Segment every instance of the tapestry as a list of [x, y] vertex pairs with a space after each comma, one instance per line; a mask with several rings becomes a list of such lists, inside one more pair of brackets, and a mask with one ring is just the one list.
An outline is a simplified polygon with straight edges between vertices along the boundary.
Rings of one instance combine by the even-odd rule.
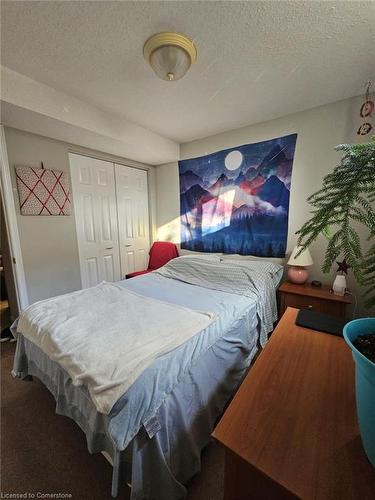
[[195, 251], [233, 253], [266, 257], [284, 257], [287, 243], [289, 201], [292, 169], [297, 133], [284, 137], [224, 150], [202, 157], [179, 161], [181, 238], [181, 248]]
[[24, 166], [16, 166], [16, 177], [19, 199], [21, 215], [39, 215], [43, 216], [62, 215], [70, 215], [70, 195], [67, 174], [62, 171]]

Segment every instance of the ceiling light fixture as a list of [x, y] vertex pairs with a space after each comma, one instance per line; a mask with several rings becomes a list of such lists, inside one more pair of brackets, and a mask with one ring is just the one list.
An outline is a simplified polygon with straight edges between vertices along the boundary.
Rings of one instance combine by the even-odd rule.
[[143, 49], [144, 56], [158, 77], [167, 81], [173, 81], [178, 80], [184, 76], [192, 64], [196, 61], [197, 55], [197, 50], [193, 42], [186, 36], [179, 33], [167, 32], [163, 32], [151, 36], [145, 43]]

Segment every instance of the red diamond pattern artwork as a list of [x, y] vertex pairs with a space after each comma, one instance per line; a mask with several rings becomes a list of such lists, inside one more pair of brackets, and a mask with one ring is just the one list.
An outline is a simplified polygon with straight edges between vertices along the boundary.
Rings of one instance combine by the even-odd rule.
[[21, 215], [60, 215], [58, 216], [70, 215], [70, 194], [67, 176], [66, 172], [25, 166], [16, 166], [16, 178], [19, 197]]

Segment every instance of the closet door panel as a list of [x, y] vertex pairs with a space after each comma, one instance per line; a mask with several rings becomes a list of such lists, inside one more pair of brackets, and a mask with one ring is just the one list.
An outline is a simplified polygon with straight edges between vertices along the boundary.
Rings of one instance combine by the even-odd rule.
[[117, 210], [115, 186], [114, 167], [112, 163], [74, 154], [69, 154], [70, 161], [74, 207], [75, 213], [81, 272], [82, 288], [93, 286], [104, 280], [109, 281], [117, 281], [121, 278], [117, 220]]
[[[135, 256], [134, 251], [130, 250], [131, 251], [125, 250], [124, 254], [122, 257], [122, 269], [126, 268], [125, 269], [123, 276], [124, 276], [128, 273], [136, 271]], [[143, 269], [139, 269], [137, 270], [141, 270]]]
[[77, 200], [79, 208], [82, 212], [83, 224], [82, 232], [83, 240], [85, 244], [96, 244], [95, 220], [94, 203], [93, 197], [92, 193], [88, 193], [82, 192]]
[[116, 276], [114, 259], [112, 254], [107, 254], [109, 255], [104, 255], [103, 260], [103, 278], [105, 281], [112, 282], [116, 280]]
[[[84, 185], [92, 185], [92, 171], [89, 165], [77, 165], [78, 173], [79, 184]], [[71, 159], [72, 155], [70, 155]]]
[[148, 265], [148, 263], [149, 257], [148, 252], [144, 251], [146, 250], [140, 249], [137, 256], [138, 258], [138, 263], [141, 270], [146, 269]]
[[83, 276], [88, 287], [94, 286], [100, 282], [99, 275], [99, 266], [98, 259], [94, 257], [87, 258], [82, 262], [82, 266]]
[[111, 200], [109, 194], [103, 196], [99, 194], [97, 201], [98, 205], [100, 234], [101, 242], [111, 244], [116, 240], [116, 236], [117, 235], [113, 234], [115, 229], [112, 218], [113, 218], [113, 213], [111, 213]]
[[107, 166], [113, 164], [108, 162], [104, 162], [102, 163], [106, 163], [109, 165], [97, 165], [96, 172], [96, 176], [97, 184], [98, 186], [107, 187], [111, 188], [113, 184], [113, 178], [112, 167], [110, 168]]
[[124, 166], [115, 164], [115, 168], [119, 235], [121, 269], [123, 277], [130, 272], [139, 271], [147, 268], [148, 264], [148, 254], [150, 245], [149, 236], [149, 220], [148, 197], [147, 172], [139, 169]]

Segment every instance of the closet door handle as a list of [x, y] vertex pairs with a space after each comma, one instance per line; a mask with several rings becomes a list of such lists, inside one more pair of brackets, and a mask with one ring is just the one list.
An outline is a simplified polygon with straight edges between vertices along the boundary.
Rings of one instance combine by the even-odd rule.
[[106, 250], [110, 250], [114, 248], [112, 247], [106, 247]]
[[129, 244], [126, 244], [125, 247], [131, 247], [133, 245]]

